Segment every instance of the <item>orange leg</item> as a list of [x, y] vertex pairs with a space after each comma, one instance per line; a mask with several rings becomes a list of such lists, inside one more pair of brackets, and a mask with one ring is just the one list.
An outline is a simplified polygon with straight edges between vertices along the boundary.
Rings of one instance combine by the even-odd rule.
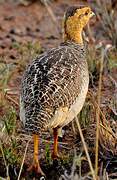
[[54, 141], [54, 145], [53, 149], [52, 158], [54, 159], [58, 158], [58, 131], [56, 127], [54, 130], [53, 128]]
[[39, 174], [44, 175], [44, 174], [40, 166], [38, 158], [38, 153], [39, 139], [38, 135], [34, 134], [33, 136], [34, 142], [34, 154], [33, 161], [32, 165], [28, 168], [28, 171], [34, 170], [35, 172]]

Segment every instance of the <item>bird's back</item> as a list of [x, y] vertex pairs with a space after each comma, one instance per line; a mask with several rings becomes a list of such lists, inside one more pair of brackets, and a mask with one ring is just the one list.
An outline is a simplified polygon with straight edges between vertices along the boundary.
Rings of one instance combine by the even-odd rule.
[[[25, 126], [26, 131], [33, 133], [40, 133], [47, 128], [55, 128], [55, 126], [59, 126], [59, 127], [63, 126], [71, 121], [75, 117], [70, 112], [75, 110], [77, 115], [81, 109], [83, 105], [88, 88], [88, 80], [89, 82], [87, 63], [85, 57], [85, 51], [84, 46], [69, 41], [62, 44], [57, 48], [51, 50], [41, 55], [34, 60], [31, 65], [28, 66], [24, 74], [22, 81], [21, 100], [20, 113], [21, 119]], [[60, 108], [64, 108], [64, 107], [68, 109], [69, 117], [66, 116], [63, 122], [59, 122], [59, 120], [56, 120], [56, 115]]]

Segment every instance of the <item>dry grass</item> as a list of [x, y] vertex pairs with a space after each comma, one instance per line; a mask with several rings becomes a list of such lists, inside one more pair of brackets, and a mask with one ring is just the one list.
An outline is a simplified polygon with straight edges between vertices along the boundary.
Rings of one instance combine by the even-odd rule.
[[117, 27], [116, 12], [116, 1], [115, 4], [113, 0], [108, 1], [104, 0], [96, 0], [96, 9], [98, 16], [99, 20], [100, 18], [101, 25], [104, 31], [109, 38], [112, 42], [112, 43], [117, 49]]
[[[100, 113], [99, 108], [97, 108], [96, 113], [96, 144], [95, 148], [96, 146], [95, 155], [95, 172], [97, 178], [98, 176], [98, 157], [99, 151], [98, 153], [99, 149], [99, 136], [100, 122]], [[104, 62], [104, 51], [102, 48], [102, 56], [100, 62], [100, 67], [99, 82], [98, 88], [97, 103], [99, 107], [100, 105], [101, 98], [100, 100], [101, 97], [101, 94], [102, 80], [103, 64]]]
[[94, 180], [96, 180], [97, 173], [95, 177], [95, 174], [92, 164], [88, 151], [84, 138], [81, 127], [80, 128], [80, 124], [78, 118], [76, 118], [76, 122], [79, 132], [83, 146], [85, 151], [86, 155], [89, 165], [93, 179]]
[[20, 180], [21, 174], [23, 167], [26, 156], [27, 151], [30, 140], [27, 141], [29, 142], [27, 142], [24, 154], [23, 158], [20, 169], [19, 174], [17, 180]]

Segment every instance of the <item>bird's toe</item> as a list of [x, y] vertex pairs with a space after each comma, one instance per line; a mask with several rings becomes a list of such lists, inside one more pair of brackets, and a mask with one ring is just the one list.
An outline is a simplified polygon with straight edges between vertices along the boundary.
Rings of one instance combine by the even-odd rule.
[[37, 173], [35, 174], [39, 174], [45, 177], [45, 175], [41, 168], [38, 161], [38, 164], [37, 162], [33, 162], [32, 164], [27, 170], [29, 173], [31, 171]]

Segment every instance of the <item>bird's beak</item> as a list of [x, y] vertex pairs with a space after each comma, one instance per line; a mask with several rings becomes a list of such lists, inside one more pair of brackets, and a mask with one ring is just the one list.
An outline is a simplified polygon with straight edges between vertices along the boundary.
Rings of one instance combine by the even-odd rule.
[[90, 17], [95, 16], [95, 13], [92, 11], [91, 10]]

